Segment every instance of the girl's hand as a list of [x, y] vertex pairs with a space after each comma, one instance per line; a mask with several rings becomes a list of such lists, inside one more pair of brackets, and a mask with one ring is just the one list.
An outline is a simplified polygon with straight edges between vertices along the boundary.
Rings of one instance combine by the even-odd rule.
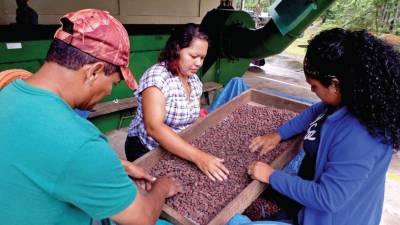
[[255, 152], [259, 150], [260, 150], [260, 155], [263, 155], [267, 153], [273, 149], [280, 143], [281, 139], [280, 135], [276, 132], [274, 132], [274, 133], [262, 136], [257, 137], [252, 140], [250, 145], [249, 146], [251, 152]]
[[248, 168], [248, 174], [254, 179], [264, 183], [269, 183], [269, 179], [272, 174], [274, 171], [274, 169], [272, 167], [265, 163], [257, 161], [255, 161], [251, 163]]

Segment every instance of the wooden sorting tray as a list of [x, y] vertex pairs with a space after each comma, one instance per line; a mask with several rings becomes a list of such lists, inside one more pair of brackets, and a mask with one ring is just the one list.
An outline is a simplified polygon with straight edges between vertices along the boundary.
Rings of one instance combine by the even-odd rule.
[[[256, 105], [272, 106], [281, 109], [285, 109], [299, 113], [303, 112], [309, 105], [290, 99], [264, 93], [260, 91], [251, 89], [234, 98], [229, 102], [221, 106], [206, 117], [200, 119], [179, 134], [183, 138], [188, 141], [190, 141], [200, 135], [206, 130], [223, 120], [226, 116], [240, 106], [247, 104]], [[242, 213], [265, 189], [267, 185], [257, 181], [253, 180], [248, 186], [219, 212], [207, 225], [223, 225], [236, 213]], [[298, 138], [290, 147], [274, 160], [271, 164], [274, 168], [279, 169], [283, 168], [299, 151], [301, 143], [301, 138]], [[165, 153], [165, 150], [158, 148], [152, 151], [133, 162], [149, 171], [156, 164]], [[172, 208], [165, 204], [163, 207], [163, 211], [162, 216], [177, 225], [194, 225], [194, 223], [180, 214]]]

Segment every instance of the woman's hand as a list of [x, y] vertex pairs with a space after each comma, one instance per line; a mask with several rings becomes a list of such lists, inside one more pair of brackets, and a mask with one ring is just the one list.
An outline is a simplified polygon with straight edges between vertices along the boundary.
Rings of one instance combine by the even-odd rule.
[[274, 169], [270, 166], [268, 164], [261, 162], [255, 161], [251, 163], [248, 168], [248, 174], [254, 179], [264, 183], [269, 183], [269, 179], [272, 174], [274, 171]]
[[273, 149], [280, 143], [281, 139], [280, 135], [276, 132], [274, 132], [274, 133], [262, 136], [257, 137], [252, 140], [250, 145], [249, 146], [251, 152], [255, 152], [259, 150], [260, 150], [260, 155], [263, 155], [267, 153]]
[[200, 170], [205, 174], [213, 181], [215, 182], [217, 180], [223, 182], [221, 181], [227, 180], [227, 176], [229, 175], [229, 171], [228, 170], [223, 164], [224, 160], [220, 158], [214, 156], [208, 153], [199, 150], [196, 157], [195, 157], [193, 161]]
[[121, 160], [123, 166], [128, 175], [133, 178], [134, 182], [141, 188], [147, 191], [150, 191], [152, 185], [156, 180], [156, 178], [152, 176], [148, 173], [142, 168], [133, 164], [134, 163], [128, 162], [130, 161]]

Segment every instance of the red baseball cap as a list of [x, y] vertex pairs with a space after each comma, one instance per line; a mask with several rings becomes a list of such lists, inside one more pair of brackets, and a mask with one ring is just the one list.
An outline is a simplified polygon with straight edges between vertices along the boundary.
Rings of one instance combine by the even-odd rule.
[[[84, 52], [89, 54], [99, 59], [114, 65], [120, 66], [121, 72], [128, 87], [133, 90], [137, 88], [137, 83], [128, 66], [129, 65], [130, 45], [129, 37], [123, 25], [106, 11], [94, 9], [85, 9], [74, 12], [71, 12], [61, 17], [60, 21], [62, 25], [55, 33], [54, 38], [58, 39], [79, 49]], [[62, 21], [64, 18], [68, 19], [73, 25], [72, 34], [63, 30], [64, 25]]]

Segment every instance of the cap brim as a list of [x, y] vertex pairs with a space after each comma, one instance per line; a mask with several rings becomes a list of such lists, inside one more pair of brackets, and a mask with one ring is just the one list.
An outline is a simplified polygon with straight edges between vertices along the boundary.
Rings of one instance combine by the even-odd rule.
[[121, 72], [126, 83], [129, 88], [133, 90], [137, 89], [138, 86], [134, 76], [129, 68], [130, 67], [120, 66]]

